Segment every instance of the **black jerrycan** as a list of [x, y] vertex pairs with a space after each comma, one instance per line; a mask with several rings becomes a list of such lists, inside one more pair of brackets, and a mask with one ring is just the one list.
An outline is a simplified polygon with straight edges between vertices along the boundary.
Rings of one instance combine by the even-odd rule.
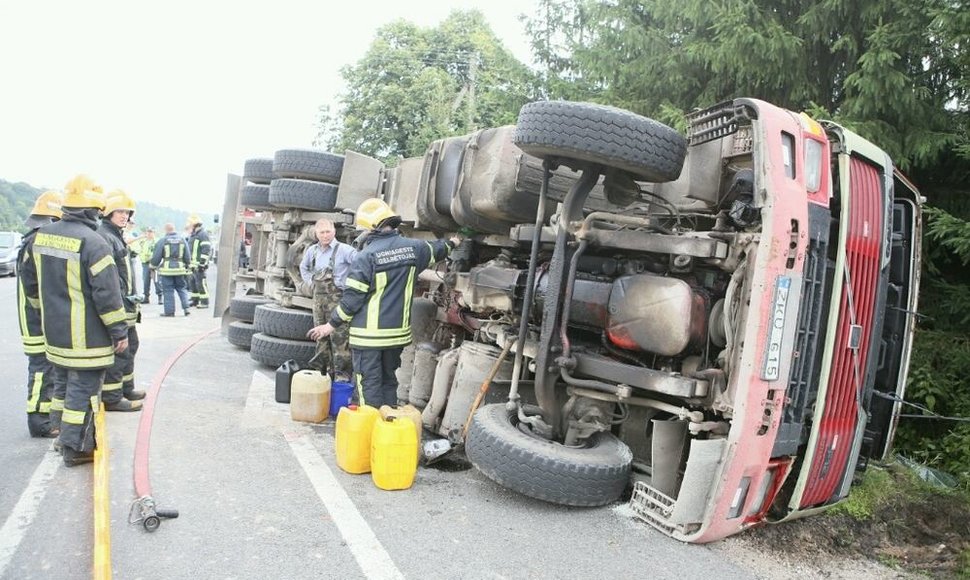
[[275, 400], [279, 403], [290, 403], [291, 385], [293, 377], [302, 368], [295, 360], [291, 359], [282, 363], [277, 369], [275, 375]]

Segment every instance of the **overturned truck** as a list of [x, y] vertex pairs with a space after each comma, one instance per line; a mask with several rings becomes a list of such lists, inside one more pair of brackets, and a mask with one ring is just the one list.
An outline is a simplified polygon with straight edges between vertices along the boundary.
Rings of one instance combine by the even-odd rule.
[[260, 308], [299, 310], [310, 305], [298, 292], [292, 261], [312, 238], [307, 232], [313, 218], [331, 216], [347, 239], [354, 237], [347, 212], [368, 196], [381, 196], [404, 218], [407, 235], [433, 237], [464, 229], [473, 232], [444, 264], [416, 275], [418, 291], [410, 313], [415, 342], [403, 356], [398, 397], [421, 407], [426, 429], [462, 444], [470, 461], [491, 480], [533, 498], [576, 507], [610, 504], [632, 487], [631, 508], [646, 522], [680, 541], [710, 542], [754, 525], [810, 515], [845, 498], [857, 471], [889, 452], [906, 380], [917, 300], [920, 255], [921, 197], [881, 149], [847, 129], [753, 99], [738, 99], [689, 115], [688, 135], [627, 111], [588, 103], [538, 102], [523, 106], [516, 126], [487, 129], [434, 142], [424, 156], [389, 167], [350, 152], [321, 206], [297, 207], [269, 204], [240, 221], [256, 225], [252, 264], [238, 273], [237, 283], [263, 295], [248, 300], [277, 302]]

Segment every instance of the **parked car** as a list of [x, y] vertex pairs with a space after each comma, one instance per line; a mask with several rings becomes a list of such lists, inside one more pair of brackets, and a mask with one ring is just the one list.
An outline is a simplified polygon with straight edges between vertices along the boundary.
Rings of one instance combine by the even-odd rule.
[[20, 233], [11, 231], [0, 231], [0, 276], [16, 276], [16, 258], [22, 243], [22, 236]]

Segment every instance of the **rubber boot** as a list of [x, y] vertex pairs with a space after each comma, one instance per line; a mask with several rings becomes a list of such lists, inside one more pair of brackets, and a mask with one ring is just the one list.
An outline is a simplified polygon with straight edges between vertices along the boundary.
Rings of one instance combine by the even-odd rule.
[[124, 394], [124, 398], [130, 401], [138, 401], [144, 399], [146, 395], [145, 391], [134, 390]]
[[110, 411], [129, 412], [140, 411], [142, 408], [142, 403], [139, 401], [132, 401], [122, 398], [121, 400], [107, 405], [105, 405], [105, 410]]
[[68, 467], [72, 467], [95, 461], [94, 460], [94, 451], [82, 452], [76, 450], [68, 446], [63, 446], [62, 451], [64, 464]]

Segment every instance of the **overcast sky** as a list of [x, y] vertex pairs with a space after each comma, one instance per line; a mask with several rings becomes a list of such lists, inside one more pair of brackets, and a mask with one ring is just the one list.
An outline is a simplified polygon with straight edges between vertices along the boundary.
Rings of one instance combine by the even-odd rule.
[[448, 0], [441, 2], [394, 0], [224, 2], [209, 0], [168, 0], [164, 2], [0, 0], [0, 179], [59, 189], [75, 173], [88, 173], [108, 190], [122, 187], [136, 199], [200, 213], [220, 212], [228, 172], [241, 173], [246, 158], [271, 155], [281, 147], [309, 147], [315, 134], [316, 111], [321, 104], [333, 104], [340, 85], [339, 68], [361, 58], [381, 25], [401, 17], [422, 26], [435, 26], [453, 9], [480, 8], [500, 39], [522, 61], [529, 62], [528, 44], [518, 15], [532, 11], [535, 0]]

